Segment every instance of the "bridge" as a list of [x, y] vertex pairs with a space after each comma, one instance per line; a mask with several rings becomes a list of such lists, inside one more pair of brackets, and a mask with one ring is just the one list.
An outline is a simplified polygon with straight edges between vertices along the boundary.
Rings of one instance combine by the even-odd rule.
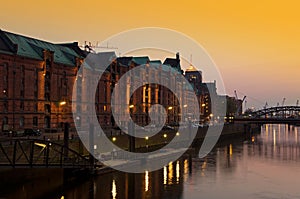
[[35, 168], [93, 168], [95, 164], [87, 158], [83, 156], [77, 152], [58, 143], [52, 142], [45, 140], [20, 138], [22, 139], [16, 139], [0, 140], [0, 167], [9, 167], [16, 168], [20, 167]]
[[260, 124], [273, 123], [282, 123], [294, 125], [300, 125], [300, 106], [279, 106], [277, 107], [272, 107], [263, 109], [253, 112], [247, 116], [242, 116], [234, 118], [235, 123], [236, 122], [243, 122]]
[[265, 117], [266, 118], [289, 118], [287, 117], [294, 118], [299, 118], [300, 116], [300, 106], [280, 106], [276, 107], [272, 107], [259, 110], [252, 113], [252, 117], [257, 118]]

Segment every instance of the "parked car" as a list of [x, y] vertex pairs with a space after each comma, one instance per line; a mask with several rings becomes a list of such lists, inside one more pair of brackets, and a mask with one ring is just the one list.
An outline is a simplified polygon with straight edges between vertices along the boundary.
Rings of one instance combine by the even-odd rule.
[[24, 129], [24, 136], [40, 136], [41, 134], [42, 133], [38, 130], [32, 129]]

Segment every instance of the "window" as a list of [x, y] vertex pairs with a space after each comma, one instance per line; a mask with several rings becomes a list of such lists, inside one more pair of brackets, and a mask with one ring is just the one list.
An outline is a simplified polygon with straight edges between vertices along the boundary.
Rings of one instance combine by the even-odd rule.
[[4, 112], [7, 112], [8, 110], [8, 102], [6, 101], [5, 100], [3, 104], [4, 110]]
[[21, 65], [20, 67], [21, 71], [21, 75], [24, 75], [25, 71], [25, 69], [24, 65]]
[[48, 70], [45, 74], [45, 79], [50, 79], [50, 72]]
[[21, 116], [19, 122], [20, 127], [23, 127], [24, 125], [24, 118], [25, 117]]
[[49, 104], [45, 104], [44, 109], [45, 107], [45, 112], [48, 113], [52, 112], [51, 111], [51, 106]]
[[24, 102], [22, 100], [20, 103], [20, 111], [24, 111]]
[[3, 117], [3, 125], [7, 125], [8, 123], [8, 117], [4, 116], [6, 117]]
[[3, 85], [6, 89], [8, 85], [8, 76], [5, 74], [4, 73], [3, 80]]
[[50, 83], [51, 82], [47, 81], [45, 83], [45, 92], [49, 92], [50, 90]]
[[34, 112], [38, 112], [38, 104], [36, 102], [34, 105]]
[[50, 128], [50, 118], [51, 117], [47, 116], [45, 118], [45, 128]]
[[33, 117], [33, 126], [38, 126], [38, 117]]
[[51, 65], [51, 61], [48, 59], [46, 59], [46, 68], [47, 70], [50, 69]]
[[50, 101], [50, 97], [49, 93], [45, 93], [45, 99], [46, 101]]
[[23, 98], [24, 98], [24, 90], [21, 89], [20, 92], [20, 97]]
[[3, 117], [2, 122], [2, 130], [9, 130], [8, 123], [8, 117], [4, 116], [6, 117]]

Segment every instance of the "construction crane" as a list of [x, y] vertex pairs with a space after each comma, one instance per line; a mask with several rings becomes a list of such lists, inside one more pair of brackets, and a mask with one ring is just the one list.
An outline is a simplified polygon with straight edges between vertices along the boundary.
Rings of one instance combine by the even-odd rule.
[[283, 98], [282, 105], [283, 107], [286, 99], [287, 98]]

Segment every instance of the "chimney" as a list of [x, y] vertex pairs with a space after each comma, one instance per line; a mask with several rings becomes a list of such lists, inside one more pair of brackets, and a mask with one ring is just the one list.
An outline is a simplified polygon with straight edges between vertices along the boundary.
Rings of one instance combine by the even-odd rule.
[[180, 56], [178, 51], [176, 54], [176, 60], [180, 60]]

